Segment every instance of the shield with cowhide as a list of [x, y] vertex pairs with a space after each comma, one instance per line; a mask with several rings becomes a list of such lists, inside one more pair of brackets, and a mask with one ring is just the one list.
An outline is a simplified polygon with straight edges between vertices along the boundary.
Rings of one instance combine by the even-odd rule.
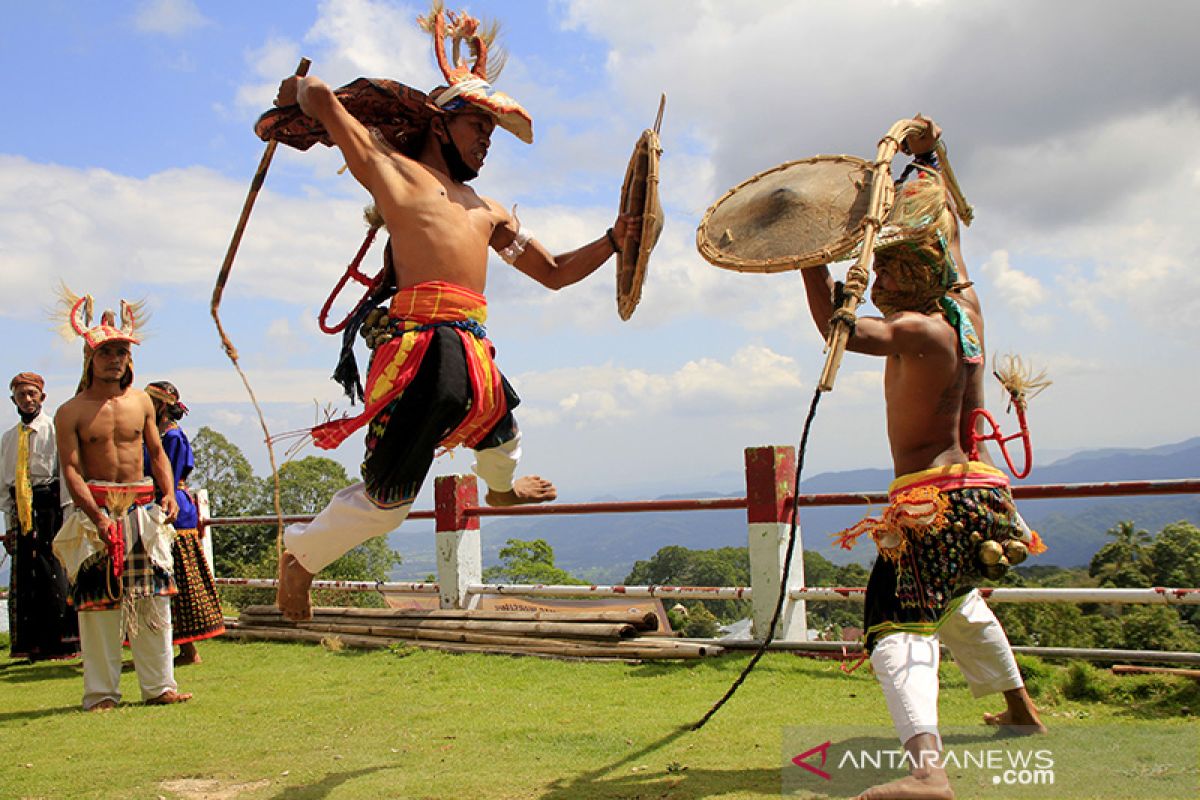
[[617, 254], [616, 282], [618, 314], [622, 320], [630, 319], [640, 299], [650, 254], [659, 239], [664, 223], [663, 212], [658, 193], [659, 173], [659, 161], [662, 151], [659, 135], [665, 103], [665, 94], [661, 99], [657, 118], [653, 128], [644, 130], [635, 146], [627, 167], [620, 199], [620, 213], [641, 217], [641, 224], [628, 235], [621, 252]]
[[870, 197], [871, 167], [864, 159], [843, 155], [823, 155], [779, 165], [752, 177], [725, 193], [705, 214], [697, 231], [697, 247], [701, 255], [713, 265], [740, 272], [771, 273], [816, 266], [845, 258], [861, 241]]

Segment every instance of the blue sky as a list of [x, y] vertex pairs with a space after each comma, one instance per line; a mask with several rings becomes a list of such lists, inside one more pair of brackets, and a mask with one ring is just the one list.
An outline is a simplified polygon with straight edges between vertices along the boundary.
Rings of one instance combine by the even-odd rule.
[[[469, 3], [472, 13], [500, 19], [509, 62], [497, 86], [522, 101], [534, 116], [535, 143], [529, 147], [499, 131], [477, 188], [511, 206], [552, 250], [567, 250], [597, 237], [611, 224], [629, 150], [667, 92], [661, 184], [668, 222], [651, 263], [641, 306], [629, 323], [617, 317], [612, 263], [581, 285], [553, 294], [492, 260], [490, 333], [521, 398], [527, 469], [557, 480], [564, 498], [738, 489], [744, 446], [795, 443], [822, 359], [820, 340], [807, 318], [798, 274], [744, 275], [716, 270], [694, 252], [695, 228], [709, 203], [747, 176], [785, 161], [833, 151], [868, 156], [892, 122], [920, 110], [938, 120], [977, 221], [964, 235], [967, 263], [984, 299], [992, 353], [1017, 352], [1047, 368], [1055, 382], [1030, 412], [1042, 457], [1102, 446], [1150, 446], [1193, 437], [1200, 285], [1195, 205], [1200, 176], [1197, 56], [1191, 39], [1200, 15], [1190, 3], [1148, 3], [1137, 17], [1115, 2], [1090, 3], [1087, 14], [1024, 0], [733, 2], [530, 1]], [[0, 364], [10, 374], [30, 368], [47, 375], [51, 406], [64, 401], [78, 376], [79, 344], [58, 337], [47, 317], [59, 279], [110, 308], [121, 298], [148, 298], [152, 333], [135, 357], [138, 381], [170, 379], [193, 409], [186, 429], [210, 425], [234, 439], [262, 472], [267, 456], [243, 389], [217, 344], [207, 300], [262, 147], [250, 127], [302, 53], [313, 59], [313, 73], [337, 85], [361, 75], [389, 77], [426, 89], [438, 81], [428, 39], [412, 24], [422, 5], [361, 0], [237, 2], [16, 3], [0, 33], [0, 65], [11, 78], [0, 150], [0, 335], [12, 344]], [[328, 378], [339, 346], [315, 328], [316, 311], [360, 242], [365, 194], [325, 149], [299, 153], [280, 148], [232, 272], [222, 314], [274, 432], [311, 424], [316, 403], [347, 407]], [[880, 361], [851, 355], [818, 415], [809, 462], [811, 472], [886, 465]], [[353, 439], [333, 455], [354, 472], [362, 447]], [[468, 456], [440, 459], [437, 472], [465, 471]]]

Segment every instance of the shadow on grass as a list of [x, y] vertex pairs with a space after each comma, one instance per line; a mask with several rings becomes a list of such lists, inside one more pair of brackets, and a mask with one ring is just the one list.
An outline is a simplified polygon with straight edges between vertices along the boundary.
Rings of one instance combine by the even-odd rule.
[[558, 779], [547, 786], [539, 800], [576, 800], [580, 798], [615, 798], [656, 797], [669, 790], [674, 798], [696, 798], [726, 794], [732, 791], [760, 790], [767, 795], [779, 795], [780, 773], [778, 769], [759, 770], [696, 770], [680, 765], [665, 771], [638, 771], [631, 774], [611, 775], [627, 767], [640, 770], [642, 760], [668, 746], [691, 731], [691, 724], [677, 728], [646, 746], [611, 763], [569, 779]]
[[387, 770], [400, 769], [397, 765], [383, 765], [330, 774], [318, 782], [301, 786], [292, 786], [286, 787], [273, 796], [272, 800], [316, 800], [327, 797], [333, 790], [350, 781], [363, 776]]
[[741, 769], [719, 770], [689, 769], [679, 772], [646, 772], [603, 779], [590, 773], [570, 781], [554, 782], [539, 800], [577, 800], [581, 798], [616, 799], [669, 797], [673, 800], [688, 800], [692, 798], [717, 797], [734, 793], [759, 792], [765, 797], [776, 797], [780, 795], [781, 771], [777, 769]]
[[76, 678], [82, 674], [82, 662], [78, 661], [70, 662], [26, 662], [12, 662], [0, 666], [0, 681], [7, 683], [25, 683], [66, 678]]
[[65, 714], [76, 713], [84, 713], [80, 705], [72, 705], [70, 706], [6, 712], [0, 712], [0, 725], [10, 721], [22, 720], [26, 721]]

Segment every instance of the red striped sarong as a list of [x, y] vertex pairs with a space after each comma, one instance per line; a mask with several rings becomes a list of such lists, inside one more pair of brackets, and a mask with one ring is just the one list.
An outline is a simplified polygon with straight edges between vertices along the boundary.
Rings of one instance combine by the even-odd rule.
[[[477, 331], [487, 319], [487, 305], [484, 295], [450, 283], [436, 281], [422, 283], [400, 290], [392, 299], [388, 314], [399, 325], [395, 337], [375, 349], [367, 376], [364, 411], [357, 416], [330, 421], [313, 428], [314, 443], [321, 449], [333, 449], [366, 424], [402, 394], [415, 377], [431, 341], [436, 326], [471, 322]], [[462, 422], [440, 442], [448, 449], [462, 445], [473, 447], [485, 437], [507, 412], [507, 403], [499, 370], [493, 361], [495, 350], [490, 341], [470, 329], [456, 328], [465, 352], [472, 392], [470, 409]]]

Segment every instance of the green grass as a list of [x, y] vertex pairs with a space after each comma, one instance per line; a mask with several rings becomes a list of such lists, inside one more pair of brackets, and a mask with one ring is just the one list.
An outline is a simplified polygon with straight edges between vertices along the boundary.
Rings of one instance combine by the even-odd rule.
[[[81, 713], [82, 680], [78, 665], [0, 663], [0, 796], [18, 798], [237, 798], [241, 800], [323, 798], [671, 798], [759, 798], [780, 796], [786, 729], [854, 724], [871, 727], [885, 741], [891, 728], [877, 685], [866, 667], [846, 676], [834, 662], [773, 653], [765, 657], [733, 700], [700, 732], [683, 732], [722, 694], [749, 658], [744, 655], [686, 663], [581, 663], [412, 650], [357, 652], [300, 644], [200, 642], [204, 663], [176, 671], [181, 689], [197, 696], [179, 707], [146, 707], [131, 701], [111, 713]], [[1165, 732], [1195, 733], [1197, 725], [1180, 710], [1197, 699], [1193, 681], [1154, 678], [1143, 693], [1127, 692], [1115, 703], [1068, 699], [1061, 687], [1104, 682], [1036, 663], [1047, 725], [1080, 738], [1094, 731], [1150, 746]], [[973, 700], [956, 669], [948, 664], [943, 673], [942, 722], [992, 735], [977, 723], [983, 711], [998, 710], [998, 698]], [[135, 676], [129, 671], [121, 681], [126, 701], [139, 698]], [[1111, 797], [1091, 788], [1054, 797]], [[1085, 776], [1093, 766], [1083, 762], [1072, 769]]]

